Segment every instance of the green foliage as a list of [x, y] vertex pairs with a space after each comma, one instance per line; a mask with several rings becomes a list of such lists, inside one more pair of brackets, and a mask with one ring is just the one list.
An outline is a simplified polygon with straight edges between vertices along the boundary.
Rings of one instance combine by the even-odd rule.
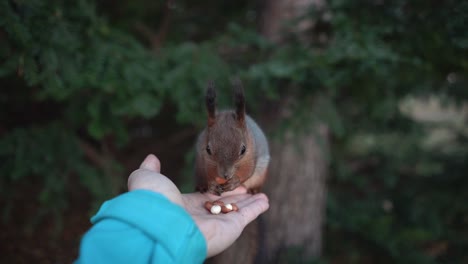
[[[214, 79], [219, 87], [220, 106], [229, 106], [230, 100], [229, 79], [237, 75], [244, 81], [250, 110], [259, 116], [272, 105], [286, 105], [288, 114], [273, 131], [309, 132], [318, 123], [327, 123], [332, 135], [325, 252], [322, 263], [344, 258], [350, 262], [427, 263], [454, 263], [466, 261], [463, 249], [468, 246], [468, 210], [466, 206], [468, 182], [463, 172], [467, 171], [468, 150], [466, 117], [458, 122], [424, 122], [401, 110], [404, 100], [434, 96], [450, 106], [461, 105], [468, 99], [468, 15], [468, 3], [461, 1], [373, 1], [329, 0], [322, 9], [313, 9], [301, 19], [314, 19], [313, 27], [305, 33], [289, 33], [281, 44], [271, 43], [254, 30], [254, 6], [243, 1], [232, 4], [215, 1], [194, 4], [179, 0], [172, 11], [172, 23], [164, 43], [155, 52], [135, 29], [135, 23], [157, 28], [165, 13], [163, 6], [142, 0], [121, 2], [110, 8], [101, 0], [95, 5], [87, 1], [12, 1], [0, 2], [0, 103], [6, 110], [0, 112], [1, 193], [6, 197], [15, 191], [9, 186], [36, 179], [44, 186], [39, 196], [44, 209], [51, 208], [58, 212], [66, 207], [66, 197], [72, 181], [76, 178], [95, 198], [95, 204], [121, 190], [125, 176], [115, 160], [135, 139], [130, 130], [137, 122], [152, 122], [158, 118], [174, 119], [183, 127], [200, 127], [204, 124], [203, 95], [207, 80]], [[449, 139], [439, 144], [428, 143], [441, 128]], [[90, 164], [87, 145], [100, 156], [101, 165]], [[300, 255], [300, 249], [292, 249], [290, 255]], [[191, 152], [187, 157], [187, 164], [194, 158]], [[183, 183], [184, 188], [190, 189], [190, 183]]]
[[[73, 173], [80, 173], [80, 177], [93, 179], [86, 181], [82, 181], [95, 196], [104, 199], [109, 197], [112, 193], [109, 185], [103, 182], [96, 182], [98, 172], [84, 161], [82, 153], [79, 148], [77, 139], [70, 130], [57, 123], [52, 123], [43, 127], [16, 128], [0, 139], [0, 159], [2, 163], [0, 173], [4, 176], [0, 178], [1, 185], [0, 190], [3, 198], [7, 203], [4, 208], [12, 209], [12, 198], [15, 194], [15, 188], [26, 182], [38, 183], [38, 200], [43, 207], [37, 214], [32, 223], [40, 221], [42, 217], [50, 213], [56, 216], [57, 228], [61, 227], [61, 213], [67, 206], [66, 196], [72, 183], [71, 178]], [[4, 213], [5, 221], [10, 218], [9, 212], [7, 209]]]
[[[463, 205], [467, 197], [461, 188], [466, 188], [467, 182], [463, 172], [467, 170], [466, 133], [459, 130], [449, 129], [455, 135], [454, 140], [433, 148], [424, 147], [434, 128], [404, 116], [400, 110], [401, 101], [408, 95], [423, 96], [435, 94], [441, 97], [450, 97], [451, 104], [467, 100], [466, 65], [467, 47], [454, 44], [466, 37], [466, 31], [453, 32], [447, 28], [460, 28], [462, 18], [447, 15], [458, 10], [468, 10], [467, 4], [447, 0], [436, 9], [423, 2], [395, 1], [391, 3], [372, 3], [365, 1], [330, 1], [330, 11], [334, 17], [331, 21], [333, 40], [326, 51], [321, 69], [325, 76], [323, 85], [331, 89], [344, 126], [347, 132], [334, 147], [333, 173], [328, 204], [328, 220], [329, 236], [351, 246], [346, 247], [334, 246], [334, 241], [329, 241], [329, 250], [336, 255], [346, 255], [358, 262], [372, 256], [376, 259], [390, 259], [394, 262], [415, 263], [458, 262], [465, 256], [460, 245], [467, 243], [453, 233], [465, 234], [468, 230], [460, 226], [468, 214]], [[454, 84], [447, 80], [450, 73], [456, 74], [459, 78]], [[447, 246], [442, 252], [435, 250], [438, 245]], [[451, 153], [443, 152], [446, 147], [453, 149]], [[340, 234], [353, 234], [344, 238]]]
[[[190, 123], [194, 120], [202, 120], [201, 101], [206, 80], [222, 75], [222, 69], [228, 67], [222, 64], [210, 45], [191, 43], [165, 48], [158, 57], [130, 35], [110, 26], [96, 11], [93, 5], [87, 1], [78, 1], [71, 3], [56, 1], [1, 1], [0, 25], [3, 31], [0, 58], [0, 74], [7, 88], [3, 91], [0, 99], [8, 108], [0, 116], [5, 122], [8, 133], [2, 135], [2, 142], [10, 147], [2, 149], [4, 157], [11, 157], [17, 163], [2, 165], [2, 174], [15, 178], [39, 175], [43, 178], [44, 190], [39, 197], [45, 209], [49, 207], [64, 209], [69, 181], [65, 174], [76, 173], [85, 187], [94, 195], [96, 205], [121, 190], [124, 178], [113, 154], [103, 153], [109, 138], [116, 139], [112, 143], [123, 147], [129, 140], [129, 123], [137, 118], [148, 119], [158, 114], [165, 100], [172, 100], [179, 110], [175, 117], [182, 123]], [[34, 118], [38, 115], [50, 115], [49, 111], [24, 113], [20, 105], [32, 105], [32, 109], [52, 105], [54, 114], [49, 121], [57, 123], [72, 140], [57, 143], [53, 133], [37, 132], [43, 137], [37, 143], [33, 129], [48, 131], [48, 125]], [[74, 156], [83, 151], [72, 142], [89, 140], [100, 141], [95, 150], [107, 164], [95, 169], [82, 159], [75, 159]], [[60, 163], [61, 158], [69, 158], [68, 169], [57, 178], [55, 164]], [[34, 149], [41, 149], [52, 154], [49, 163], [43, 163], [36, 155], [41, 155]], [[31, 150], [31, 163], [19, 166], [24, 160], [18, 149]], [[14, 130], [16, 126], [26, 126], [30, 122], [37, 125], [32, 128], [23, 128], [19, 131]], [[17, 116], [31, 114], [33, 118], [24, 120]], [[214, 66], [218, 74], [211, 74]], [[25, 82], [18, 81], [17, 76]]]

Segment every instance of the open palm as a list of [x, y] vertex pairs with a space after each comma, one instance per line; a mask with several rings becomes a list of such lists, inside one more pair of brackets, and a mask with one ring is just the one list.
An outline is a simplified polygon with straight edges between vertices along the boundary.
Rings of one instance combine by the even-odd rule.
[[[148, 155], [141, 165], [139, 169], [133, 172], [128, 179], [128, 190], [145, 189], [160, 193], [167, 197], [171, 201], [181, 206], [191, 215], [207, 241], [208, 257], [218, 254], [231, 245], [240, 235], [245, 226], [267, 210], [269, 206], [267, 196], [261, 193], [253, 195], [247, 194], [247, 190], [241, 186], [230, 192], [223, 193], [221, 197], [212, 194], [204, 193], [194, 193], [182, 194], [172, 181], [160, 173], [160, 161], [153, 155]], [[221, 200], [226, 203], [235, 203], [239, 206], [239, 211], [226, 214], [214, 215], [210, 214], [204, 207], [204, 203], [209, 200], [212, 201], [217, 200]]]

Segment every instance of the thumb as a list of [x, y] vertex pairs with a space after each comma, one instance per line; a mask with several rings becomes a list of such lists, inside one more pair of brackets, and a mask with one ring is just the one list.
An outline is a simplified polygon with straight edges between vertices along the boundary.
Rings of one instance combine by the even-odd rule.
[[140, 169], [146, 169], [160, 173], [161, 165], [159, 160], [155, 155], [151, 154], [149, 154], [141, 164], [140, 167]]

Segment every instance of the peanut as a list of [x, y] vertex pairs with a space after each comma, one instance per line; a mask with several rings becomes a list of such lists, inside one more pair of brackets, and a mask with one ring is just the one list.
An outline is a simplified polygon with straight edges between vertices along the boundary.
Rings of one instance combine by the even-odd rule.
[[215, 205], [224, 206], [225, 205], [223, 201], [219, 200], [215, 201], [214, 200], [213, 205]]
[[212, 214], [216, 214], [216, 215], [220, 213], [222, 211], [222, 207], [218, 205], [213, 205], [210, 210], [210, 211]]
[[239, 210], [238, 206], [234, 203], [229, 204], [232, 206], [232, 211], [238, 211]]
[[226, 206], [222, 206], [221, 209], [222, 213], [226, 213], [225, 214], [230, 212], [233, 210], [231, 209], [230, 209]]
[[212, 206], [213, 206], [213, 203], [209, 201], [206, 201], [204, 205], [205, 208], [209, 211], [210, 211]]
[[221, 212], [225, 214], [234, 211], [238, 211], [238, 208], [236, 204], [234, 203], [224, 204], [224, 202], [219, 200], [213, 202], [209, 201], [206, 201], [204, 205], [205, 208], [213, 214], [218, 214]]

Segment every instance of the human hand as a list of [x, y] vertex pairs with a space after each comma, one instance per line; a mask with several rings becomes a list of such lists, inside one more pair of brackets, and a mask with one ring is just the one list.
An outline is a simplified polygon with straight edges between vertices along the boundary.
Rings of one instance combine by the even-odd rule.
[[[207, 256], [209, 257], [219, 254], [232, 244], [240, 235], [245, 226], [251, 222], [269, 208], [268, 199], [265, 194], [260, 193], [255, 195], [247, 194], [247, 190], [241, 186], [232, 191], [223, 193], [221, 197], [207, 193], [196, 193], [182, 194], [170, 179], [160, 173], [160, 163], [156, 156], [150, 154], [145, 159], [138, 169], [132, 173], [128, 179], [128, 190], [144, 189], [160, 193], [167, 197], [169, 200], [183, 207], [192, 217], [207, 241]], [[221, 200], [226, 203], [235, 203], [239, 206], [239, 211], [221, 215], [212, 215], [203, 207], [206, 200]]]

